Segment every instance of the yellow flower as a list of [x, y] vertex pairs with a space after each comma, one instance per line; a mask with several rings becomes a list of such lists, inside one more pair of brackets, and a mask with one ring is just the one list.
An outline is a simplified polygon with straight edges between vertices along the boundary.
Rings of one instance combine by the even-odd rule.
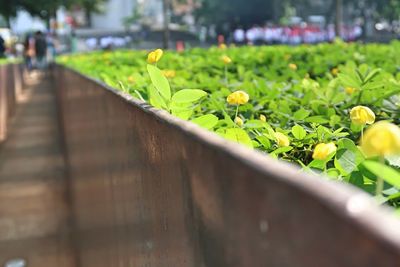
[[221, 57], [221, 61], [222, 60], [224, 64], [228, 65], [228, 64], [232, 63], [232, 62], [231, 58], [225, 55]]
[[361, 143], [361, 148], [367, 157], [379, 156], [396, 155], [400, 155], [400, 128], [394, 124], [385, 121], [381, 121], [372, 125], [365, 133]]
[[337, 76], [338, 72], [339, 74], [339, 69], [337, 68], [333, 68], [331, 71], [332, 75]]
[[291, 62], [288, 66], [291, 70], [296, 71], [298, 68], [296, 64], [292, 63]]
[[351, 87], [345, 87], [345, 92], [350, 95], [354, 93], [356, 90], [355, 88]]
[[261, 121], [266, 122], [266, 116], [262, 114], [261, 114], [259, 118]]
[[165, 77], [168, 78], [174, 78], [176, 75], [176, 71], [172, 70], [163, 70], [162, 72]]
[[363, 125], [370, 124], [374, 123], [375, 119], [375, 115], [373, 111], [367, 107], [363, 106], [355, 106], [350, 112], [350, 117], [353, 124], [358, 125]]
[[148, 54], [148, 60], [147, 58], [148, 63], [153, 64], [158, 62], [161, 58], [163, 54], [163, 50], [159, 49], [157, 49], [153, 51]]
[[219, 47], [221, 50], [225, 50], [227, 47], [225, 43], [221, 43], [219, 46]]
[[275, 135], [276, 141], [279, 147], [285, 147], [290, 145], [290, 142], [288, 137], [284, 134], [279, 132], [275, 132], [274, 137]]
[[240, 90], [232, 93], [227, 97], [227, 102], [231, 105], [238, 105], [247, 103], [249, 100], [249, 95], [245, 92]]
[[239, 127], [242, 127], [244, 123], [242, 119], [240, 117], [236, 117], [234, 121]]
[[135, 80], [133, 76], [129, 76], [128, 78], [128, 82], [133, 83], [131, 84], [135, 83]]
[[326, 160], [328, 157], [329, 156], [336, 152], [337, 148], [335, 144], [333, 143], [324, 144], [326, 143], [319, 143], [315, 148], [312, 157], [317, 160]]

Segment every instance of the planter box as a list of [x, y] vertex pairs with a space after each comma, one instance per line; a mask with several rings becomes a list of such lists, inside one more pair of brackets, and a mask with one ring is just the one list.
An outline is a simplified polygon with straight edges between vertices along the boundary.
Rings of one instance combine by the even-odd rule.
[[373, 199], [358, 190], [345, 184], [326, 181], [320, 177], [313, 177], [301, 172], [296, 168], [227, 141], [192, 124], [175, 118], [163, 111], [157, 110], [122, 93], [61, 66], [56, 66], [54, 72], [69, 172], [70, 196], [73, 204], [75, 245], [79, 266], [89, 267], [116, 266], [213, 266], [332, 267], [398, 266], [400, 259], [400, 221], [383, 208], [377, 207]]
[[15, 115], [16, 106], [17, 100], [16, 102], [17, 97], [22, 89], [22, 78], [21, 65], [17, 64], [9, 64], [5, 65], [0, 65], [0, 143], [6, 139], [7, 133], [7, 126], [10, 118]]

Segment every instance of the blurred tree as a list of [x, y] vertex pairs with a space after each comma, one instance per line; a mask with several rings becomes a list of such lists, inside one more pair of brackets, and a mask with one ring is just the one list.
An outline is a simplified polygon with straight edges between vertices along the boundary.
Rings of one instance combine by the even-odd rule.
[[170, 1], [168, 0], [162, 0], [163, 6], [163, 47], [164, 49], [168, 49], [169, 48], [170, 36], [169, 24], [170, 22]]
[[8, 28], [10, 28], [10, 19], [16, 16], [19, 4], [19, 0], [0, 0], [0, 15], [3, 16], [6, 24], [7, 29]]
[[102, 11], [101, 8], [103, 4], [107, 2], [107, 0], [70, 0], [68, 1], [76, 2], [76, 4], [80, 6], [84, 9], [85, 13], [85, 17], [87, 24], [88, 27], [92, 27], [91, 26], [92, 17], [93, 13], [98, 13]]
[[335, 30], [336, 36], [341, 36], [342, 29], [343, 13], [343, 4], [342, 0], [336, 0], [336, 9], [335, 13], [336, 17], [335, 18]]
[[129, 30], [129, 28], [132, 24], [140, 22], [140, 21], [143, 17], [142, 13], [138, 5], [135, 5], [132, 11], [132, 14], [129, 16], [123, 18], [123, 24], [126, 29]]
[[[256, 24], [263, 24], [265, 21], [274, 19], [273, 12], [274, 14], [274, 5], [280, 5], [278, 0], [249, 0], [245, 1], [241, 0], [200, 0], [200, 7], [196, 12], [196, 16], [198, 20], [205, 24], [215, 24], [218, 28], [220, 32], [239, 25], [242, 25], [246, 27]], [[276, 6], [276, 10], [280, 9]]]
[[[49, 27], [49, 24], [50, 18], [54, 18], [56, 16], [56, 12], [58, 8], [62, 5], [66, 4], [68, 2], [61, 0], [50, 0], [52, 1], [46, 0], [18, 0], [18, 7], [25, 10], [33, 16], [39, 17], [45, 21]], [[68, 0], [68, 1], [72, 1], [73, 0]]]
[[398, 0], [381, 0], [377, 2], [379, 2], [379, 5], [377, 5], [377, 10], [381, 16], [389, 20], [390, 21], [396, 20], [400, 20], [400, 1]]

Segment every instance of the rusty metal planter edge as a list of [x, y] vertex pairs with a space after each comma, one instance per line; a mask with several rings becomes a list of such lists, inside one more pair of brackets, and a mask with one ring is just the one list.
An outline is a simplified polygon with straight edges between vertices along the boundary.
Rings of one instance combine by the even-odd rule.
[[[183, 135], [189, 140], [214, 151], [217, 151], [235, 162], [240, 162], [239, 166], [245, 166], [264, 177], [266, 185], [272, 181], [282, 184], [290, 190], [301, 192], [320, 204], [332, 214], [337, 220], [350, 225], [373, 240], [372, 248], [389, 252], [393, 258], [387, 261], [393, 263], [400, 259], [400, 222], [388, 208], [379, 207], [371, 197], [357, 189], [344, 183], [329, 181], [321, 177], [312, 176], [289, 164], [275, 160], [259, 152], [251, 150], [240, 145], [226, 140], [192, 123], [178, 119], [164, 111], [153, 108], [148, 104], [133, 98], [128, 94], [110, 87], [99, 81], [84, 75], [72, 69], [59, 65], [54, 65], [55, 80], [59, 79], [60, 72], [66, 72], [90, 83], [97, 90], [104, 90], [114, 98], [118, 98], [121, 103], [125, 103], [149, 115], [169, 129]], [[346, 266], [360, 266], [355, 261], [353, 265], [349, 262]], [[340, 227], [336, 229], [325, 229], [329, 231], [340, 231]], [[333, 262], [324, 266], [336, 266]], [[300, 266], [307, 266], [297, 260]], [[275, 260], [271, 266], [278, 266]], [[235, 264], [230, 265], [223, 262], [228, 266], [241, 266]], [[283, 263], [279, 266], [291, 266]], [[203, 163], [207, 165], [207, 158]], [[342, 246], [347, 244], [334, 244]], [[59, 101], [67, 101], [63, 99]]]

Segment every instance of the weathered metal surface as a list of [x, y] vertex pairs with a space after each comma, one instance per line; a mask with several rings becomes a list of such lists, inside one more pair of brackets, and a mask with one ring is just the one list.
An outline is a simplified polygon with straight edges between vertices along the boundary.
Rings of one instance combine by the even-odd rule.
[[15, 87], [16, 85], [14, 73], [14, 64], [9, 64], [11, 65], [6, 65], [6, 81], [7, 99], [8, 105], [7, 103], [8, 117], [10, 118], [15, 115], [16, 101], [16, 96]]
[[15, 102], [18, 103], [18, 100], [22, 93], [23, 87], [27, 85], [24, 82], [23, 74], [24, 68], [22, 64], [13, 64], [12, 66], [14, 81], [14, 86]]
[[79, 265], [84, 267], [133, 266], [193, 266], [222, 267], [226, 266], [319, 267], [355, 267], [398, 266], [400, 259], [400, 223], [384, 209], [376, 207], [373, 201], [363, 193], [346, 185], [333, 183], [317, 177], [311, 177], [290, 166], [226, 141], [193, 125], [174, 118], [162, 111], [158, 111], [72, 71], [58, 66], [55, 73], [69, 169], [70, 197], [73, 202], [76, 252]]
[[5, 141], [7, 134], [7, 126], [10, 118], [14, 116], [16, 110], [17, 100], [17, 96], [22, 88], [22, 76], [20, 70], [20, 65], [16, 64], [9, 64], [7, 65], [1, 65], [0, 68], [0, 142]]
[[5, 140], [7, 132], [8, 114], [8, 100], [7, 85], [8, 81], [7, 74], [7, 66], [5, 65], [1, 65], [0, 68], [0, 143]]

